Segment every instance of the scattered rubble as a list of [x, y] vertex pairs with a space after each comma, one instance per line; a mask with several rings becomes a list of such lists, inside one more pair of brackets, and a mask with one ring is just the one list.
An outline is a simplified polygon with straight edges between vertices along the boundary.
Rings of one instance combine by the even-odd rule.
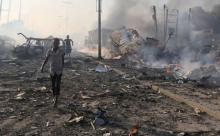
[[[63, 92], [60, 99], [60, 103], [57, 110], [52, 109], [52, 100], [50, 88], [50, 83], [48, 75], [41, 75], [38, 71], [40, 64], [38, 59], [21, 61], [20, 59], [4, 61], [0, 61], [1, 84], [2, 90], [15, 90], [13, 91], [1, 91], [0, 102], [1, 112], [0, 119], [2, 123], [0, 126], [1, 130], [0, 135], [35, 135], [45, 134], [56, 135], [71, 135], [76, 133], [79, 135], [129, 135], [134, 123], [138, 121], [142, 125], [132, 132], [137, 132], [141, 135], [176, 135], [184, 131], [180, 124], [176, 127], [179, 122], [183, 122], [187, 124], [208, 124], [206, 127], [210, 130], [220, 128], [217, 121], [206, 114], [195, 115], [195, 111], [187, 106], [166, 97], [157, 91], [153, 91], [151, 87], [142, 85], [137, 80], [146, 81], [152, 84], [163, 83], [165, 87], [175, 87], [176, 83], [176, 79], [166, 73], [166, 69], [162, 68], [155, 69], [151, 68], [133, 69], [121, 67], [122, 60], [104, 60], [105, 66], [110, 66], [111, 72], [99, 73], [94, 70], [99, 64], [92, 57], [90, 62], [84, 63], [85, 58], [72, 58], [72, 65], [65, 67], [63, 78], [62, 88]], [[200, 130], [201, 125], [191, 129], [203, 134]], [[118, 68], [123, 71], [118, 73], [113, 70], [114, 67]], [[12, 62], [20, 65], [19, 69], [13, 65], [9, 65]], [[207, 135], [218, 134], [218, 131], [211, 132]], [[188, 82], [180, 86], [189, 86]], [[187, 132], [187, 134], [192, 134], [196, 132]], [[31, 68], [33, 72], [29, 72]], [[217, 97], [218, 93], [214, 95]], [[18, 77], [17, 73], [20, 73]]]
[[105, 73], [111, 71], [111, 68], [105, 65], [103, 65], [99, 64], [96, 68], [95, 71], [101, 73]]
[[136, 126], [132, 127], [131, 132], [130, 130], [129, 136], [138, 136], [139, 134], [138, 135], [139, 126], [138, 125], [134, 125]]
[[24, 97], [23, 97], [25, 94], [25, 92], [20, 92], [22, 93], [17, 94], [15, 98], [17, 100], [24, 100]]
[[79, 116], [81, 117], [78, 117], [71, 119], [64, 123], [67, 125], [71, 125], [75, 123], [79, 123], [79, 122], [83, 121], [84, 117], [83, 116]]
[[104, 111], [100, 108], [98, 106], [98, 111], [96, 112], [96, 116], [94, 121], [96, 125], [101, 126], [105, 125], [109, 122], [108, 121], [105, 116], [104, 113], [105, 115], [106, 111]]
[[104, 136], [112, 136], [111, 133], [106, 133], [104, 134], [102, 135]]
[[202, 67], [198, 69], [195, 69], [194, 71], [190, 72], [192, 73], [187, 77], [192, 80], [197, 81], [198, 84], [202, 86], [209, 87], [220, 87], [220, 72], [218, 67], [213, 65], [212, 66], [204, 67]]
[[[138, 7], [142, 13], [142, 2], [138, 3], [133, 0], [120, 0], [114, 8], [112, 13], [105, 23], [110, 29], [103, 28], [101, 37], [102, 49], [105, 59], [99, 60], [81, 53], [75, 52], [69, 56], [64, 58], [64, 72], [62, 76], [61, 93], [58, 103], [58, 107], [54, 109], [52, 103], [52, 95], [50, 78], [48, 66], [46, 66], [46, 72], [42, 74], [39, 70], [41, 66], [42, 59], [51, 47], [54, 39], [52, 36], [44, 38], [29, 37], [21, 33], [17, 33], [25, 39], [24, 43], [20, 45], [16, 45], [16, 41], [11, 38], [4, 36], [0, 36], [0, 135], [5, 136], [31, 136], [35, 135], [50, 136], [68, 136], [72, 135], [83, 136], [181, 136], [216, 136], [220, 135], [220, 68], [220, 26], [220, 17], [219, 13], [220, 5], [215, 6], [213, 10], [209, 6], [207, 11], [201, 7], [193, 7], [184, 13], [178, 9], [169, 9], [176, 4], [172, 1], [160, 8], [153, 6], [153, 21], [148, 19], [145, 25], [144, 15], [151, 15], [147, 13], [142, 14], [134, 12]], [[97, 29], [89, 31], [85, 41], [86, 48], [80, 49], [85, 52], [90, 52], [90, 55], [98, 54], [96, 52], [99, 31]], [[61, 42], [61, 49], [65, 44], [63, 38], [59, 38]], [[120, 27], [121, 24], [134, 27], [135, 28]], [[143, 37], [147, 35], [155, 37]], [[143, 7], [146, 9], [146, 2]], [[121, 23], [114, 24], [116, 21]], [[127, 12], [121, 12], [122, 9]], [[114, 28], [118, 30], [111, 30]]]

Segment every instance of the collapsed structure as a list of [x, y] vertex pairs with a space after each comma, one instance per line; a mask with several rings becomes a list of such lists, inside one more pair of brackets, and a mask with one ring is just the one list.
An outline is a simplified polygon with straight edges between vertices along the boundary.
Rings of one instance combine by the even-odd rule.
[[[189, 80], [194, 80], [196, 79], [191, 77], [200, 69], [208, 69], [212, 67], [218, 69], [220, 62], [220, 46], [219, 48], [220, 40], [220, 27], [216, 24], [220, 24], [220, 19], [216, 17], [213, 13], [204, 11], [201, 7], [190, 8], [188, 12], [183, 14], [179, 14], [179, 10], [175, 9], [170, 9], [166, 6], [164, 6], [164, 19], [161, 24], [157, 23], [161, 21], [159, 21], [157, 13], [156, 6], [153, 6], [153, 16], [152, 14], [154, 25], [151, 27], [155, 27], [154, 36], [150, 38], [148, 37], [145, 38], [135, 29], [123, 27], [120, 29], [113, 31], [103, 31], [105, 40], [102, 39], [104, 48], [108, 50], [111, 58], [116, 58], [120, 57], [128, 59], [128, 63], [133, 63], [132, 67], [140, 68], [141, 67], [164, 68], [165, 71], [170, 71], [167, 73], [172, 73], [177, 80], [181, 79], [182, 80], [188, 79]], [[205, 74], [207, 72], [201, 70], [205, 73], [196, 73], [201, 74], [200, 78], [196, 78], [197, 82], [206, 79], [212, 81], [212, 85], [215, 86], [220, 83], [216, 77], [217, 74], [210, 73], [209, 75]], [[97, 43], [93, 42], [93, 49], [95, 46]], [[93, 38], [93, 41], [97, 41], [97, 38]], [[109, 37], [105, 36], [109, 34]], [[88, 41], [87, 44], [91, 44]]]

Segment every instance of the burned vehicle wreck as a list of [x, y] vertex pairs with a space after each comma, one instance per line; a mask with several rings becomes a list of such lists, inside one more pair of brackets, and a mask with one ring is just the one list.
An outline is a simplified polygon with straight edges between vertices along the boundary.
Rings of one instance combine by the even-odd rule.
[[[25, 43], [22, 44], [15, 47], [14, 46], [13, 54], [18, 57], [23, 58], [30, 58], [34, 57], [41, 56], [41, 57], [46, 54], [47, 50], [51, 48], [53, 43], [54, 38], [51, 36], [47, 38], [40, 38], [28, 37], [22, 33], [18, 33], [18, 35], [22, 36], [26, 40]], [[64, 47], [64, 43], [65, 44], [63, 39], [59, 38], [61, 42], [61, 46]]]

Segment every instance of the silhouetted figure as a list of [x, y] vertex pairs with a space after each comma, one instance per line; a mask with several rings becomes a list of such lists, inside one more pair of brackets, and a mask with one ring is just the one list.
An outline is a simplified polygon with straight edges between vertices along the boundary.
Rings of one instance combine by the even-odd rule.
[[69, 56], [70, 57], [72, 51], [72, 47], [74, 44], [73, 40], [69, 38], [69, 35], [67, 35], [67, 39], [63, 40], [65, 41], [65, 54]]
[[54, 97], [53, 101], [54, 103], [54, 107], [57, 107], [58, 98], [60, 94], [60, 88], [61, 80], [64, 64], [64, 56], [65, 54], [63, 50], [59, 47], [60, 41], [59, 39], [55, 38], [54, 41], [52, 49], [50, 49], [47, 53], [46, 58], [41, 68], [41, 72], [43, 73], [43, 70], [45, 65], [48, 61], [49, 59], [50, 65], [50, 71], [52, 86], [53, 95]]

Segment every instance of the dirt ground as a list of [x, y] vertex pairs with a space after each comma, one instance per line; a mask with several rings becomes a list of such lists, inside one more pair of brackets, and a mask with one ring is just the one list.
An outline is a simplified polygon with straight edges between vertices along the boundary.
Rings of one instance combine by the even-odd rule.
[[[205, 114], [197, 114], [194, 109], [182, 103], [177, 102], [145, 86], [134, 80], [142, 72], [124, 66], [123, 62], [119, 60], [103, 60], [102, 62], [109, 65], [110, 67], [119, 69], [129, 75], [126, 77], [115, 72], [111, 71], [104, 73], [97, 73], [95, 69], [99, 62], [95, 58], [78, 54], [71, 58], [71, 63], [67, 63], [64, 70], [61, 88], [61, 92], [58, 108], [54, 109], [52, 103], [52, 95], [50, 89], [50, 82], [48, 68], [44, 74], [40, 74], [39, 70], [42, 62], [42, 58], [27, 60], [12, 59], [8, 60], [0, 60], [0, 135], [3, 136], [108, 136], [109, 134], [113, 136], [128, 136], [131, 128], [135, 125], [139, 123], [139, 136], [216, 136], [220, 135], [220, 121]], [[140, 80], [153, 84], [160, 85], [174, 93], [203, 104], [209, 107], [213, 110], [219, 111], [220, 99], [220, 94], [218, 89], [210, 89], [198, 87], [193, 83], [178, 84], [172, 81], [152, 77]], [[93, 123], [96, 113], [98, 107], [106, 111], [105, 115], [109, 122], [105, 126], [100, 126]], [[69, 123], [70, 119], [83, 116], [83, 121]], [[152, 74], [158, 74], [156, 71], [152, 70]], [[94, 129], [91, 124], [94, 124]]]

